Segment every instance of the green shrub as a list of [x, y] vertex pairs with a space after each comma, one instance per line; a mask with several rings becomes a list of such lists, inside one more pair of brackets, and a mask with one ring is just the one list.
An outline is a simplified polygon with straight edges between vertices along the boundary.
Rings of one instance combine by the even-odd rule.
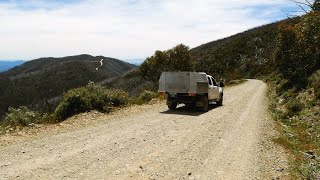
[[130, 103], [133, 104], [141, 105], [145, 103], [143, 100], [138, 97], [134, 97], [130, 99]]
[[314, 89], [315, 94], [318, 99], [320, 99], [320, 70], [319, 70], [313, 74], [309, 79], [309, 81], [311, 85], [311, 87], [315, 88]]
[[276, 92], [279, 96], [280, 95], [284, 93], [290, 89], [291, 89], [293, 85], [292, 86], [292, 82], [286, 79], [282, 79], [277, 85], [276, 88]]
[[58, 119], [63, 119], [71, 116], [77, 113], [83, 112], [87, 111], [91, 109], [91, 97], [90, 97], [88, 89], [84, 88], [76, 88], [78, 89], [73, 89], [68, 91], [64, 96], [62, 100], [58, 106], [55, 111], [55, 114]]
[[292, 100], [288, 102], [286, 106], [287, 106], [287, 111], [288, 109], [287, 116], [291, 117], [295, 115], [299, 114], [299, 113], [303, 108], [303, 104], [299, 101], [295, 99], [292, 99]]
[[125, 105], [129, 103], [129, 101], [128, 94], [125, 92], [121, 90], [108, 90], [106, 94], [109, 99], [110, 99], [111, 103], [112, 106], [117, 107]]
[[46, 113], [42, 115], [41, 121], [39, 121], [39, 123], [46, 124], [53, 124], [57, 123], [57, 120], [55, 116], [53, 115], [55, 114], [48, 114]]
[[148, 91], [147, 90], [143, 91], [141, 94], [140, 92], [139, 99], [140, 99], [144, 101], [145, 102], [147, 102], [156, 97], [157, 97], [157, 94], [151, 91]]
[[55, 111], [55, 116], [58, 120], [62, 120], [72, 116], [72, 115], [93, 110], [97, 110], [102, 112], [106, 112], [110, 110], [110, 108], [125, 105], [128, 103], [128, 95], [124, 91], [118, 90], [109, 90], [99, 85], [96, 85], [90, 82], [87, 86], [70, 90], [64, 95], [62, 100], [58, 106]]
[[320, 62], [320, 20], [319, 22], [320, 14], [318, 13], [309, 13], [301, 18], [300, 22], [294, 25], [286, 26], [280, 26], [279, 30], [278, 41], [277, 49], [275, 53], [276, 63], [280, 71], [284, 76], [287, 79], [294, 83], [295, 86], [299, 88], [303, 88], [307, 85], [306, 81], [309, 76], [319, 68]]
[[25, 106], [20, 106], [22, 107], [16, 108], [9, 107], [9, 109], [5, 117], [4, 124], [14, 126], [19, 126], [17, 125], [23, 126], [27, 126], [33, 123], [37, 123], [40, 122], [41, 118], [42, 118], [40, 113], [32, 111]]

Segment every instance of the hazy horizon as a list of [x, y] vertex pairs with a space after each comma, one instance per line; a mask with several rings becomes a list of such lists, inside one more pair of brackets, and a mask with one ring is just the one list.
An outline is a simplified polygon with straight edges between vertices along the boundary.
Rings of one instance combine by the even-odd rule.
[[[30, 59], [8, 59], [10, 60], [6, 59], [0, 59], [0, 62], [25, 62], [41, 58], [47, 58], [45, 57], [38, 57], [40, 58]], [[135, 58], [133, 59], [118, 59], [132, 64], [138, 65], [136, 64], [140, 64], [146, 59], [144, 58]], [[61, 57], [53, 57], [56, 58], [63, 58]], [[77, 56], [75, 55], [69, 55], [72, 56]], [[97, 55], [100, 56], [104, 56], [102, 55]], [[109, 57], [112, 58], [114, 57]]]

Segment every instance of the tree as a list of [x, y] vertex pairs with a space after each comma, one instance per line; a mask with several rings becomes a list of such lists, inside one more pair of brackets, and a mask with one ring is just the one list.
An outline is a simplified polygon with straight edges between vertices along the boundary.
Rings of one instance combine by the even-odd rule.
[[316, 12], [320, 12], [320, 0], [315, 0], [315, 2], [313, 4], [313, 10]]
[[189, 71], [193, 70], [193, 66], [192, 65], [190, 51], [189, 47], [182, 44], [180, 44], [171, 49], [166, 52], [167, 53], [169, 58], [169, 62], [168, 66], [170, 67], [169, 70], [174, 71]]
[[306, 85], [306, 79], [315, 71], [320, 68], [320, 14], [318, 13], [312, 12], [302, 17], [300, 22], [295, 25], [285, 26], [281, 26], [279, 29], [278, 41], [278, 45], [276, 53], [276, 62], [278, 66], [281, 73], [294, 84], [302, 86]]
[[304, 7], [308, 7], [308, 8], [312, 10], [310, 11], [316, 12], [320, 12], [320, 0], [314, 0], [312, 4], [312, 1], [308, 0], [301, 1], [297, 0], [290, 0], [293, 2], [298, 6], [307, 14], [308, 14], [308, 12], [306, 8]]
[[157, 50], [153, 56], [147, 58], [142, 64], [139, 69], [142, 76], [144, 78], [147, 80], [151, 80], [152, 81], [157, 82], [160, 77], [162, 71], [193, 71], [194, 69], [192, 63], [191, 56], [189, 51], [189, 47], [182, 44], [180, 44], [170, 49], [165, 51], [161, 51]]

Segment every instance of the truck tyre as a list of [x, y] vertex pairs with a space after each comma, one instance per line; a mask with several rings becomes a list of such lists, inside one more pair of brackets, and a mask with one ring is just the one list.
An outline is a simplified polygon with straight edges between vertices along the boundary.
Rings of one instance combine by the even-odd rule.
[[220, 97], [219, 101], [217, 101], [217, 105], [220, 106], [224, 105], [223, 104], [223, 94], [221, 94]]
[[207, 112], [209, 107], [209, 105], [208, 96], [203, 96], [203, 102], [202, 111]]
[[171, 110], [175, 110], [177, 106], [177, 102], [176, 101], [172, 101], [168, 104], [168, 108]]

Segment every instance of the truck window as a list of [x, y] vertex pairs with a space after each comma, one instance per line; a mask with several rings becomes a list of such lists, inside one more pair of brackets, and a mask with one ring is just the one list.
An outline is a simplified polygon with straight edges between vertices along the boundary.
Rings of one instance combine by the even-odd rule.
[[211, 87], [212, 83], [212, 82], [210, 77], [206, 77], [208, 78], [208, 82]]
[[211, 78], [214, 86], [218, 86], [218, 85], [214, 78]]

